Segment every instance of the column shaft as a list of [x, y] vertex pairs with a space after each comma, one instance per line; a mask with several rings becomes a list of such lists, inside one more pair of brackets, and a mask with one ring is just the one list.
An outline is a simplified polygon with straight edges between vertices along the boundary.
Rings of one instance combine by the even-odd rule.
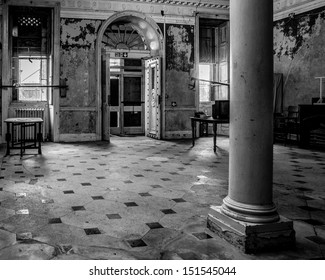
[[273, 1], [267, 0], [230, 0], [230, 48], [231, 52], [230, 65], [230, 149], [229, 172], [229, 192], [222, 205], [222, 211], [227, 215], [239, 220], [250, 222], [273, 222], [279, 219], [272, 200], [273, 146], [273, 44]]

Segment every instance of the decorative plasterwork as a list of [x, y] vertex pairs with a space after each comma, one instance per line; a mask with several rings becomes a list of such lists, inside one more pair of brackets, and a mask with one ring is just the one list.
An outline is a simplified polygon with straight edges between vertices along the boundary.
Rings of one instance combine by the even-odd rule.
[[[85, 18], [102, 19], [106, 19], [116, 12], [126, 10], [140, 11], [143, 13], [147, 14], [159, 21], [164, 21], [173, 20], [180, 17], [194, 17], [196, 13], [209, 14], [224, 16], [229, 16], [229, 0], [121, 0], [53, 0], [53, 2], [61, 1], [61, 16], [64, 17]], [[274, 6], [274, 21], [287, 17], [291, 14], [298, 14], [322, 7], [325, 7], [325, 0], [273, 0]], [[0, 0], [0, 14], [2, 14], [2, 5], [5, 0]], [[163, 11], [164, 17], [161, 16]], [[38, 0], [34, 0], [35, 4]]]
[[190, 6], [208, 8], [227, 9], [229, 9], [229, 0], [225, 1], [217, 1], [219, 0], [211, 1], [205, 0], [201, 1], [193, 0], [189, 1], [179, 0], [128, 0], [131, 2], [143, 2], [164, 5], [173, 5]]
[[199, 1], [191, 0], [143, 0], [126, 0], [122, 1], [112, 0], [110, 1], [106, 0], [61, 0], [61, 17], [87, 18], [102, 19], [107, 19], [108, 17], [116, 12], [123, 11], [135, 11], [150, 15], [151, 17], [155, 18], [159, 21], [168, 21], [173, 20], [174, 17], [193, 17], [198, 13], [218, 15], [229, 15], [229, 1], [221, 0], [213, 1], [215, 0], [203, 0]]
[[325, 7], [325, 1], [323, 0], [274, 0], [274, 21], [276, 21], [285, 18], [289, 16], [289, 14], [298, 14], [310, 11], [321, 7]]

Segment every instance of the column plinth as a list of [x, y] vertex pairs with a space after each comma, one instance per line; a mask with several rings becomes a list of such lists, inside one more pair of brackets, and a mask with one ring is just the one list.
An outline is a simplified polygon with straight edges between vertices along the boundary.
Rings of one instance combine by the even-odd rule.
[[208, 215], [207, 222], [207, 227], [216, 234], [227, 241], [231, 244], [247, 254], [271, 250], [284, 249], [293, 247], [295, 244], [295, 232], [293, 229], [293, 222], [281, 216], [277, 222], [259, 223], [254, 223], [244, 222], [233, 218], [223, 213], [220, 206], [212, 206]]

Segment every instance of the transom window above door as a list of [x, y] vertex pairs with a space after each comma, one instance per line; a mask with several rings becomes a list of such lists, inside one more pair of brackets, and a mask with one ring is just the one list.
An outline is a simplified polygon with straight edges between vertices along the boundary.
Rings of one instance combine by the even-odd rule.
[[137, 50], [147, 50], [148, 47], [143, 36], [141, 36], [139, 32], [134, 28], [133, 24], [129, 23], [114, 23], [107, 28], [104, 34], [102, 43], [107, 47], [114, 49]]

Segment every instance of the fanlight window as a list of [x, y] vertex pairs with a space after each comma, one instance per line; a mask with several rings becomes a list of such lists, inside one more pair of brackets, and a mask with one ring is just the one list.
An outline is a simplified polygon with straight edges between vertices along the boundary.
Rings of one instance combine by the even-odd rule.
[[133, 28], [132, 24], [111, 24], [106, 30], [104, 34], [102, 43], [106, 46], [112, 49], [116, 49], [137, 50], [147, 50], [148, 48], [143, 37], [138, 33], [136, 29]]

